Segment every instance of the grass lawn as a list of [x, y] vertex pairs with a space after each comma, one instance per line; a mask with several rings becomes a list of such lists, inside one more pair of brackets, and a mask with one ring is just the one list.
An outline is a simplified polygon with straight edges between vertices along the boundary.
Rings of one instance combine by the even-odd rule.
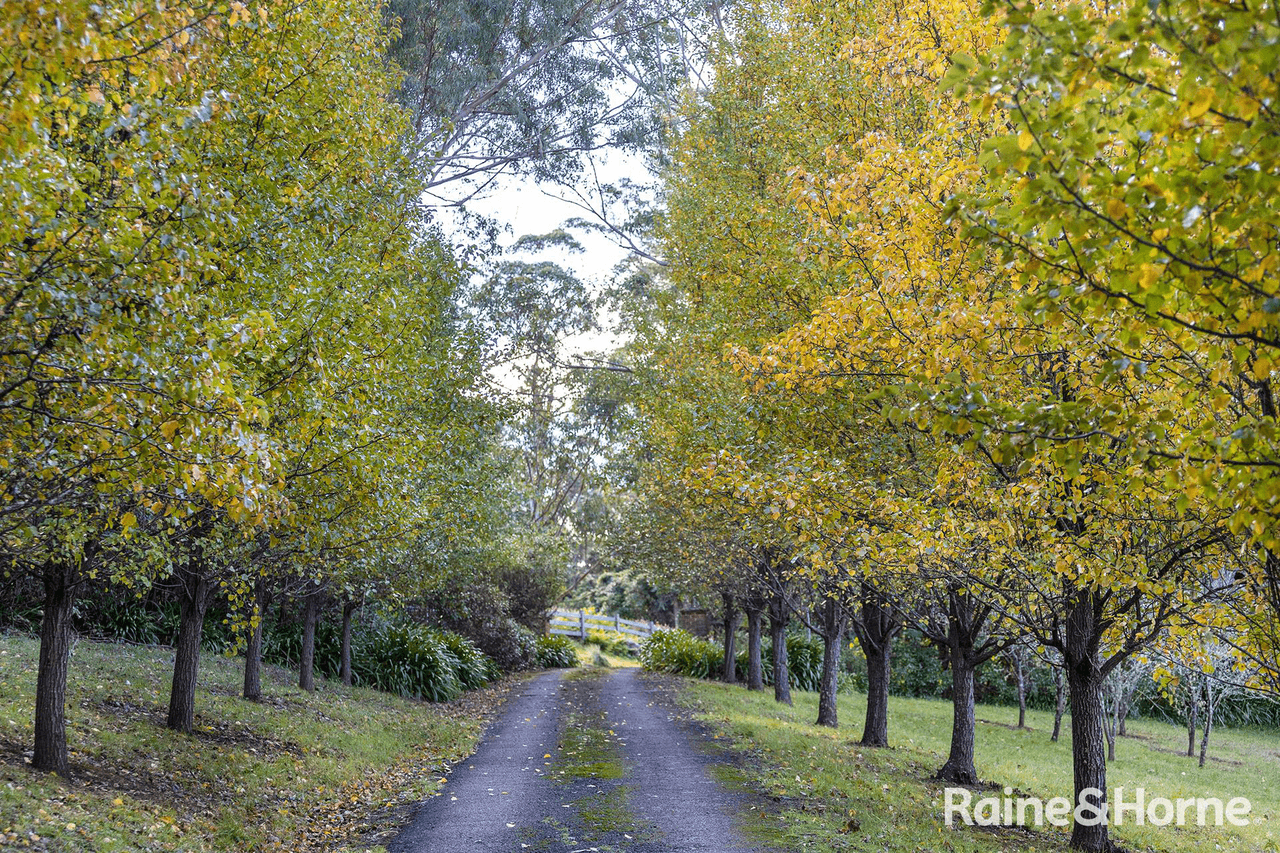
[[448, 705], [435, 706], [321, 679], [313, 696], [296, 689], [296, 673], [264, 665], [264, 703], [239, 699], [243, 661], [203, 653], [197, 699], [196, 734], [185, 737], [164, 728], [173, 655], [171, 649], [78, 642], [71, 658], [68, 691], [68, 732], [73, 778], [69, 781], [29, 769], [38, 642], [25, 636], [0, 635], [0, 847], [60, 851], [173, 851], [369, 849], [407, 817], [409, 806], [433, 790], [446, 766], [472, 753], [485, 715], [503, 689], [499, 686], [471, 693]]
[[[1017, 829], [949, 828], [944, 825], [942, 785], [928, 779], [944, 761], [949, 745], [952, 705], [944, 701], [891, 698], [889, 718], [890, 750], [864, 749], [857, 744], [866, 703], [862, 694], [840, 694], [840, 730], [816, 727], [817, 694], [796, 692], [793, 709], [774, 703], [771, 690], [753, 694], [739, 687], [683, 678], [682, 702], [747, 755], [736, 767], [725, 766], [722, 780], [769, 794], [775, 807], [762, 810], [747, 826], [765, 839], [795, 849], [826, 851], [1065, 851], [1067, 831], [1051, 829], [1033, 832]], [[1209, 766], [1203, 769], [1185, 755], [1186, 729], [1153, 721], [1130, 720], [1129, 735], [1117, 742], [1117, 760], [1108, 767], [1108, 787], [1124, 786], [1129, 800], [1135, 787], [1145, 787], [1148, 797], [1248, 797], [1254, 806], [1248, 827], [1112, 827], [1113, 836], [1129, 849], [1164, 851], [1257, 851], [1273, 849], [1280, 834], [1280, 731], [1216, 731], [1211, 738]], [[978, 706], [977, 767], [983, 780], [1014, 788], [1015, 796], [1072, 797], [1069, 717], [1060, 742], [1051, 744], [1052, 713], [1028, 712], [1028, 730], [1016, 730], [1016, 708]], [[999, 789], [976, 796], [1003, 795]]]

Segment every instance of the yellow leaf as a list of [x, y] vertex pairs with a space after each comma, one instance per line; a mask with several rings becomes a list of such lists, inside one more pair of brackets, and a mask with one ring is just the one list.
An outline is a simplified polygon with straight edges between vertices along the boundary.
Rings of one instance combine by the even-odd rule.
[[163, 424], [160, 429], [166, 440], [171, 440], [179, 427], [177, 420], [170, 420]]
[[1203, 115], [1209, 110], [1214, 98], [1214, 90], [1207, 86], [1201, 88], [1195, 98], [1188, 107], [1188, 114], [1189, 118], [1196, 119]]
[[1113, 219], [1123, 218], [1128, 211], [1127, 205], [1122, 200], [1113, 197], [1108, 199], [1106, 205], [1107, 215]]
[[1034, 137], [1028, 130], [1024, 130], [1017, 136], [1017, 146], [1022, 151], [1026, 151], [1030, 149], [1034, 142]]
[[1160, 276], [1163, 271], [1163, 266], [1154, 264], [1143, 264], [1140, 269], [1139, 274], [1139, 280], [1143, 287], [1150, 287]]
[[120, 521], [121, 528], [125, 531], [137, 526], [137, 520], [135, 515], [131, 512], [126, 512], [121, 516]]

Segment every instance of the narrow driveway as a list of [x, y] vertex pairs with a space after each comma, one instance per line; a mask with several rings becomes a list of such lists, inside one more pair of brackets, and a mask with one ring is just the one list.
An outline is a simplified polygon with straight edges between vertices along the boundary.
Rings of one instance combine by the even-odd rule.
[[722, 789], [710, 774], [714, 753], [700, 748], [701, 735], [679, 724], [677, 712], [633, 669], [558, 671], [537, 677], [509, 702], [470, 760], [457, 765], [439, 793], [423, 803], [414, 820], [389, 846], [391, 853], [463, 853], [467, 851], [522, 851], [631, 853], [764, 853], [744, 840], [734, 817], [752, 806], [750, 795]]

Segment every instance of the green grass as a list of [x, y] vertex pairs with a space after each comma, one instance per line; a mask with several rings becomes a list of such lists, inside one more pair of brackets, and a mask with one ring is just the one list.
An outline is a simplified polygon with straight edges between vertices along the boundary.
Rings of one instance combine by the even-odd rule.
[[[633, 658], [621, 656], [604, 651], [600, 645], [589, 642], [585, 644], [577, 644], [576, 648], [580, 665], [586, 667], [605, 665], [612, 668], [623, 667], [639, 667], [639, 662]], [[600, 664], [595, 660], [599, 655], [606, 663]]]
[[313, 696], [295, 688], [295, 673], [268, 666], [263, 670], [264, 703], [239, 699], [242, 661], [202, 654], [195, 734], [186, 737], [164, 728], [173, 651], [161, 648], [77, 642], [71, 659], [68, 692], [68, 735], [73, 775], [70, 781], [30, 770], [23, 755], [30, 751], [38, 643], [28, 637], [0, 635], [0, 848], [11, 846], [53, 851], [218, 850], [320, 850], [351, 844], [355, 850], [377, 846], [377, 831], [403, 819], [405, 808], [434, 789], [445, 766], [472, 752], [481, 727], [474, 709], [430, 705], [324, 680]]
[[[943, 762], [950, 742], [951, 708], [949, 702], [893, 698], [890, 703], [890, 750], [865, 749], [857, 744], [866, 703], [862, 694], [840, 694], [840, 730], [813, 726], [817, 713], [817, 694], [796, 692], [793, 709], [773, 702], [772, 692], [750, 693], [739, 687], [684, 678], [683, 700], [748, 757], [736, 767], [725, 767], [721, 782], [764, 792], [772, 805], [753, 811], [747, 829], [763, 839], [785, 842], [786, 848], [825, 851], [1065, 851], [1066, 832], [945, 827], [942, 786], [929, 778]], [[1268, 849], [1280, 835], [1280, 731], [1215, 731], [1210, 744], [1211, 763], [1203, 770], [1185, 756], [1186, 730], [1156, 721], [1130, 720], [1129, 735], [1117, 742], [1117, 760], [1108, 767], [1108, 787], [1145, 788], [1148, 797], [1247, 796], [1254, 806], [1248, 827], [1112, 827], [1113, 836], [1130, 849], [1193, 853]], [[1028, 711], [1028, 730], [1016, 730], [1016, 708], [978, 706], [977, 767], [983, 780], [1012, 788], [1021, 795], [1071, 797], [1072, 781], [1069, 717], [1059, 743], [1049, 743], [1053, 714]]]

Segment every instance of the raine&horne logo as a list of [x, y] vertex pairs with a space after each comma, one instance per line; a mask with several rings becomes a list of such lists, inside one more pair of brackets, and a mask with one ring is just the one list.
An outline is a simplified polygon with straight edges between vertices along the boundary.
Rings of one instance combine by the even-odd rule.
[[1103, 824], [1119, 826], [1129, 823], [1160, 826], [1174, 825], [1223, 826], [1224, 822], [1236, 826], [1248, 826], [1252, 804], [1246, 797], [1235, 797], [1224, 803], [1220, 798], [1176, 798], [1155, 797], [1148, 800], [1144, 788], [1134, 788], [1132, 797], [1128, 797], [1123, 787], [1116, 787], [1109, 802], [1102, 802], [1103, 791], [1092, 787], [1083, 789], [1074, 808], [1067, 797], [1057, 797], [1046, 800], [1035, 797], [1012, 796], [1013, 792], [1008, 786], [1003, 789], [1003, 797], [994, 796], [982, 797], [974, 801], [974, 793], [966, 788], [948, 787], [944, 789], [946, 826], [953, 826], [957, 821], [972, 826], [1045, 826], [1068, 827], [1074, 822], [1088, 826]]

